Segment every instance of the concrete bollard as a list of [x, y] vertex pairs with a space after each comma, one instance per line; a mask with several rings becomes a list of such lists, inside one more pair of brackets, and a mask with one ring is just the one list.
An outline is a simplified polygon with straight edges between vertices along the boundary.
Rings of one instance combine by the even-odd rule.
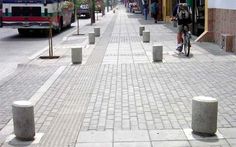
[[34, 112], [34, 107], [32, 103], [31, 102], [22, 100], [23, 101], [14, 101], [12, 107], [13, 118], [14, 128], [14, 132], [16, 136], [19, 140], [27, 141], [34, 140], [35, 132]]
[[95, 44], [95, 33], [90, 33], [88, 34], [89, 38], [89, 44]]
[[216, 133], [217, 129], [217, 117], [218, 105], [218, 101], [214, 98], [202, 96], [198, 96], [200, 97], [194, 97], [192, 100], [192, 128], [193, 132], [203, 134], [209, 135], [213, 135]]
[[80, 48], [71, 48], [71, 53], [72, 63], [74, 64], [78, 64], [82, 63], [82, 47], [78, 47]]
[[148, 31], [144, 30], [143, 33], [143, 42], [150, 42], [150, 31]]
[[145, 28], [144, 26], [140, 26], [139, 29], [139, 35], [142, 36], [143, 34], [143, 30], [144, 32]]
[[161, 45], [154, 45], [153, 48], [153, 61], [155, 62], [162, 61], [163, 57], [163, 46]]
[[94, 29], [95, 37], [99, 37], [100, 35], [100, 29], [101, 28], [97, 27], [95, 28]]

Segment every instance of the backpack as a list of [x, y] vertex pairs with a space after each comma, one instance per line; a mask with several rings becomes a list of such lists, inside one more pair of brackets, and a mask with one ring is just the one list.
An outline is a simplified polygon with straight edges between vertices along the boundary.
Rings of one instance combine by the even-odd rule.
[[188, 5], [186, 4], [188, 3], [183, 3], [179, 4], [179, 6], [177, 10], [177, 18], [180, 20], [189, 20], [190, 18], [190, 9]]

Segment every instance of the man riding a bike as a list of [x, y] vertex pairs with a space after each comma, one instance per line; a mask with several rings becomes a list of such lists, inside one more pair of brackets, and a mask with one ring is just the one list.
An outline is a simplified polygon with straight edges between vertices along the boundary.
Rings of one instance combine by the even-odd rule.
[[191, 23], [192, 13], [191, 7], [186, 3], [186, 0], [179, 0], [179, 2], [175, 7], [173, 12], [173, 16], [177, 21], [178, 26], [177, 37], [177, 48], [176, 50], [180, 53], [182, 52], [183, 46], [183, 38], [182, 38], [184, 30], [184, 28], [186, 25], [189, 31], [189, 27]]

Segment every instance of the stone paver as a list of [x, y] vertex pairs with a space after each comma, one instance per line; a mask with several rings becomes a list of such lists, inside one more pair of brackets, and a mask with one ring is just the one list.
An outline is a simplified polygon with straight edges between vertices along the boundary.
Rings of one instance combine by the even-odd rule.
[[155, 147], [190, 147], [190, 145], [188, 141], [160, 141], [158, 142], [152, 142], [152, 146]]
[[[142, 15], [136, 14], [128, 14], [123, 7], [119, 5], [115, 14], [108, 14], [104, 21], [100, 21], [96, 26], [101, 26], [101, 37], [96, 39], [96, 44], [85, 47], [84, 51], [85, 63], [76, 66], [69, 64], [71, 63], [69, 47], [86, 44], [86, 36], [70, 36], [66, 38], [56, 52], [63, 56], [57, 60], [49, 61], [34, 60], [30, 63], [39, 65], [44, 62], [46, 66], [58, 65], [66, 67], [57, 79], [45, 93], [38, 102], [35, 107], [36, 125], [36, 131], [44, 134], [38, 146], [46, 147], [50, 146], [65, 147], [71, 146], [82, 147], [155, 147], [167, 146], [169, 147], [208, 146], [235, 146], [236, 105], [236, 70], [236, 58], [234, 54], [224, 52], [216, 45], [208, 43], [192, 43], [191, 56], [188, 58], [182, 55], [178, 56], [174, 52], [176, 46], [175, 42], [176, 38], [175, 31], [170, 25], [161, 23], [153, 24], [153, 20], [144, 21]], [[191, 101], [193, 97], [202, 95], [213, 97], [217, 99], [219, 103], [218, 126], [219, 131], [216, 136], [206, 138], [192, 135], [191, 129]], [[163, 62], [157, 63], [152, 63], [152, 46], [157, 43], [163, 44]], [[139, 36], [139, 25], [145, 25], [146, 29], [151, 31], [151, 43], [142, 43], [142, 37]], [[86, 31], [91, 31], [93, 27], [86, 27]], [[80, 38], [76, 42], [76, 38]]]
[[12, 117], [11, 110], [11, 106], [13, 101], [20, 100], [28, 100], [37, 90], [37, 89], [41, 87], [51, 75], [58, 68], [57, 66], [53, 67], [46, 67], [34, 65], [30, 66], [26, 65], [20, 65], [17, 70], [17, 71], [14, 75], [9, 77], [8, 80], [2, 81], [0, 84], [0, 106], [1, 104], [0, 111], [0, 130], [5, 126]]

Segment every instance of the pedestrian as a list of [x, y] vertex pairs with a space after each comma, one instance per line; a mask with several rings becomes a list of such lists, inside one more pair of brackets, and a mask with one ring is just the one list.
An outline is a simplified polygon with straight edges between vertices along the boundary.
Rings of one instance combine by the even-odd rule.
[[129, 11], [131, 14], [132, 10], [133, 4], [130, 2], [129, 5]]
[[157, 19], [159, 8], [157, 0], [154, 0], [151, 4], [151, 14], [154, 19], [154, 22], [157, 23]]
[[144, 2], [143, 8], [144, 6], [144, 12], [145, 20], [147, 20], [148, 10], [148, 5], [146, 0]]

